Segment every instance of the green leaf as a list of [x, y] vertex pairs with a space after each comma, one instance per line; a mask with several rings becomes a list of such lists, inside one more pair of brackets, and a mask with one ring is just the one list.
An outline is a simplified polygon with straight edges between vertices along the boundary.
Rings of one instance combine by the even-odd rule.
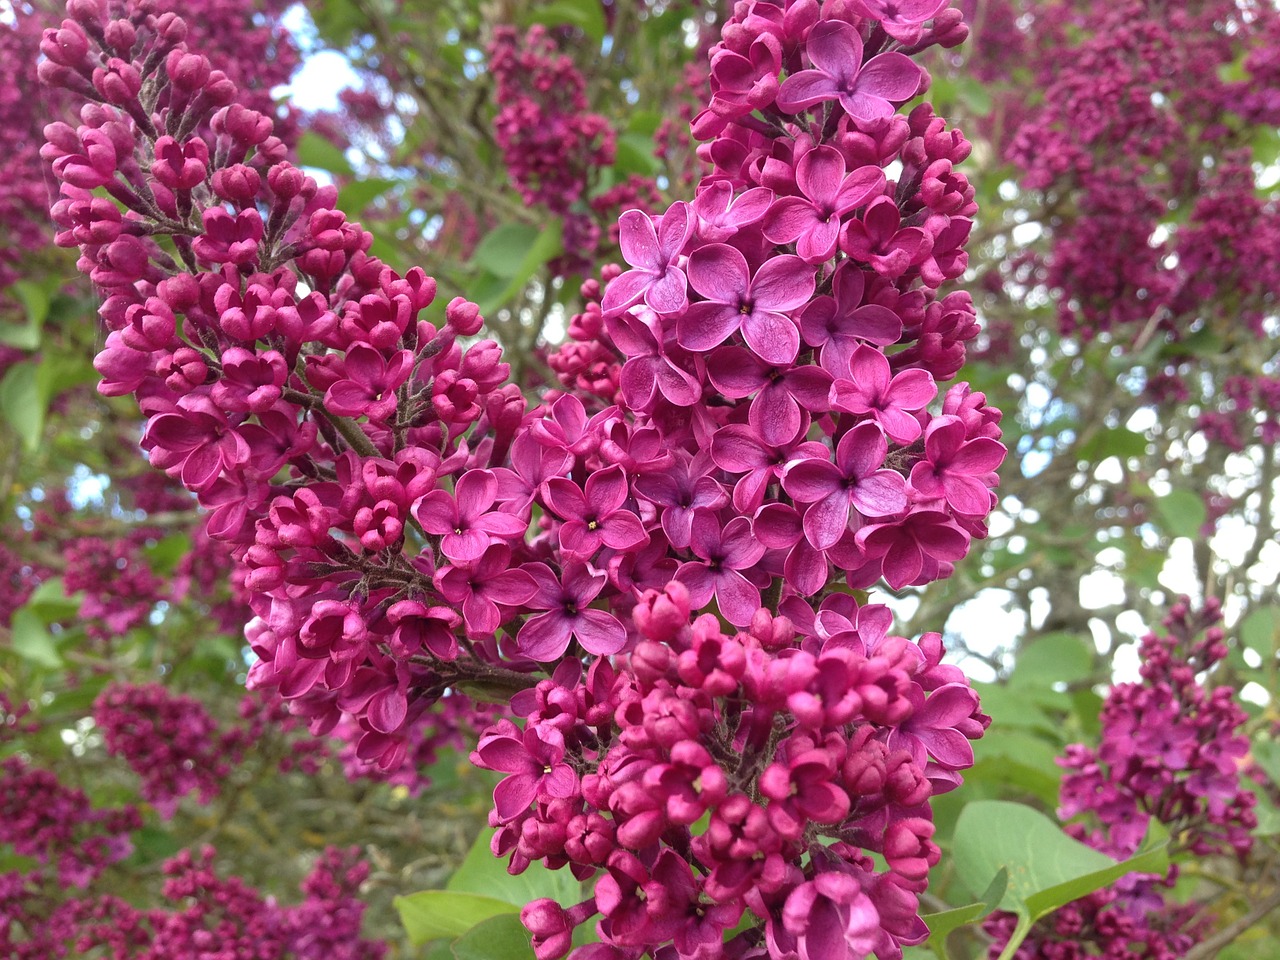
[[182, 849], [182, 844], [172, 833], [167, 830], [152, 826], [144, 826], [132, 834], [134, 852], [130, 859], [131, 865], [138, 867], [156, 863], [174, 856]]
[[347, 212], [356, 218], [369, 204], [395, 186], [398, 181], [387, 178], [371, 178], [348, 183], [338, 193], [337, 208]]
[[41, 337], [40, 331], [26, 325], [4, 323], [0, 325], [0, 344], [25, 351], [32, 351], [38, 349]]
[[515, 915], [502, 915], [481, 922], [452, 943], [451, 948], [455, 960], [535, 960], [529, 934]]
[[1009, 682], [1013, 686], [1026, 684], [1048, 686], [1056, 682], [1073, 682], [1087, 679], [1092, 673], [1095, 646], [1091, 640], [1071, 633], [1058, 632], [1036, 637], [1018, 651], [1015, 667]]
[[24, 607], [14, 613], [11, 624], [11, 645], [13, 650], [24, 659], [55, 670], [62, 666], [62, 659], [58, 653], [55, 640], [40, 617], [33, 611]]
[[1145, 436], [1123, 427], [1114, 427], [1100, 430], [1082, 444], [1076, 452], [1078, 459], [1093, 463], [1099, 462], [1111, 456], [1126, 459], [1145, 455], [1149, 443]]
[[312, 131], [306, 131], [299, 139], [297, 146], [298, 161], [301, 166], [316, 168], [336, 175], [353, 176], [354, 171], [342, 150], [326, 138]]
[[55, 577], [40, 583], [32, 593], [24, 606], [32, 611], [46, 624], [73, 617], [79, 610], [84, 597], [82, 593], [67, 595], [62, 577]]
[[480, 894], [509, 903], [519, 908], [536, 899], [551, 898], [568, 908], [584, 899], [582, 886], [567, 869], [550, 870], [539, 861], [533, 861], [519, 876], [507, 873], [505, 860], [494, 856], [491, 850], [492, 829], [482, 829], [465, 859], [446, 884], [446, 889], [451, 892]]
[[551, 220], [540, 232], [534, 227], [522, 224], [507, 224], [495, 229], [482, 241], [471, 261], [483, 268], [489, 275], [506, 281], [505, 285], [495, 283], [486, 294], [475, 292], [471, 294], [483, 314], [491, 313], [512, 300], [524, 287], [539, 268], [563, 252], [562, 223], [558, 218]]
[[945, 949], [945, 940], [950, 933], [959, 927], [973, 923], [984, 918], [996, 909], [1004, 895], [1008, 882], [1007, 870], [1001, 869], [992, 880], [984, 894], [974, 903], [948, 910], [921, 916], [930, 929], [930, 936], [927, 943], [935, 952], [940, 960], [946, 960]]
[[1277, 648], [1277, 639], [1280, 639], [1280, 609], [1270, 606], [1253, 609], [1240, 624], [1240, 637], [1244, 644], [1262, 656], [1265, 661], [1275, 655]]
[[1275, 783], [1280, 784], [1280, 742], [1266, 737], [1261, 732], [1255, 736], [1251, 747], [1250, 754], [1255, 762]]
[[1012, 957], [1034, 922], [1054, 910], [1134, 872], [1163, 874], [1168, 868], [1167, 837], [1154, 821], [1143, 851], [1128, 860], [1119, 863], [1069, 837], [1049, 818], [1028, 806], [989, 799], [968, 804], [962, 812], [956, 826], [953, 848], [957, 876], [973, 893], [987, 887], [1000, 868], [1008, 869], [1009, 885], [1000, 902], [1001, 908], [1018, 914], [1018, 924], [1001, 957]]
[[411, 942], [416, 946], [435, 939], [459, 937], [481, 922], [503, 914], [518, 914], [519, 907], [500, 899], [475, 894], [436, 890], [428, 890], [394, 898], [393, 904], [398, 912]]
[[472, 263], [497, 277], [509, 279], [517, 275], [528, 252], [538, 239], [539, 231], [537, 227], [524, 223], [504, 223], [493, 229], [480, 241], [472, 257]]
[[39, 448], [44, 429], [46, 405], [41, 395], [38, 382], [38, 361], [31, 360], [18, 363], [9, 370], [0, 384], [0, 410], [11, 427], [19, 436], [28, 452], [35, 452]]
[[1201, 528], [1208, 516], [1202, 497], [1189, 489], [1175, 489], [1168, 494], [1157, 499], [1154, 504], [1164, 529], [1173, 537], [1199, 538]]
[[151, 545], [144, 547], [143, 553], [152, 569], [162, 575], [170, 574], [190, 551], [191, 547], [190, 535], [180, 531], [171, 534]]
[[651, 136], [631, 132], [621, 134], [616, 140], [616, 154], [614, 168], [617, 172], [620, 180], [631, 174], [646, 176], [652, 176], [658, 173], [661, 167], [660, 163], [654, 155], [654, 144]]
[[539, 5], [528, 12], [525, 17], [526, 24], [567, 25], [576, 27], [597, 46], [602, 42], [606, 32], [606, 25], [602, 4], [597, 0], [551, 0], [551, 2]]

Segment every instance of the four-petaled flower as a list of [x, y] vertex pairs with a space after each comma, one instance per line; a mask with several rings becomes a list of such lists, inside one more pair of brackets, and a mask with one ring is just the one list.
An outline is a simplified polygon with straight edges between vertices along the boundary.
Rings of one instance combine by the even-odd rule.
[[680, 254], [692, 234], [696, 220], [687, 203], [679, 201], [672, 204], [656, 225], [653, 218], [639, 210], [628, 210], [619, 217], [619, 243], [624, 259], [634, 268], [613, 279], [605, 293], [601, 306], [606, 315], [618, 314], [642, 300], [658, 314], [675, 314], [684, 309], [687, 303], [686, 280], [684, 273], [677, 265]]
[[427, 534], [442, 536], [440, 550], [450, 561], [463, 563], [478, 560], [495, 538], [509, 540], [521, 537], [527, 529], [527, 522], [522, 517], [494, 509], [499, 490], [499, 480], [491, 470], [472, 470], [463, 474], [457, 481], [454, 494], [439, 489], [428, 492], [411, 510]]
[[626, 474], [622, 466], [614, 466], [588, 476], [584, 489], [566, 478], [552, 478], [543, 484], [542, 495], [547, 508], [564, 521], [558, 532], [561, 548], [571, 556], [590, 558], [602, 545], [618, 550], [632, 550], [647, 542], [648, 536], [639, 517], [624, 507], [629, 494]]
[[921, 69], [911, 60], [899, 52], [882, 53], [863, 63], [863, 43], [856, 27], [843, 21], [823, 20], [810, 29], [805, 49], [814, 68], [797, 72], [788, 77], [779, 88], [777, 104], [785, 112], [794, 113], [821, 102], [836, 99], [852, 118], [865, 122], [886, 118], [894, 114], [893, 101], [905, 101], [916, 95], [922, 79]]
[[911, 484], [923, 498], [943, 498], [957, 513], [982, 517], [989, 511], [991, 501], [990, 482], [1007, 452], [1005, 447], [997, 441], [986, 437], [967, 439], [965, 425], [958, 417], [943, 416], [933, 420], [925, 432], [925, 457], [914, 465], [911, 474]]
[[809, 458], [792, 461], [782, 478], [783, 489], [798, 502], [812, 504], [804, 516], [803, 525], [806, 537], [817, 548], [826, 549], [834, 546], [849, 527], [851, 518], [861, 521], [862, 517], [888, 517], [903, 511], [907, 505], [905, 478], [891, 469], [882, 469], [888, 449], [884, 432], [876, 423], [867, 421], [857, 425], [843, 436], [837, 444], [833, 461], [823, 458]]
[[716, 514], [710, 511], [697, 511], [692, 522], [691, 535], [691, 550], [702, 560], [685, 562], [677, 569], [676, 578], [688, 586], [691, 606], [704, 607], [714, 595], [723, 616], [735, 625], [746, 626], [760, 606], [760, 590], [740, 572], [752, 569], [764, 554], [766, 548], [752, 533], [750, 521], [745, 517], [735, 517], [722, 528]]
[[785, 313], [806, 303], [813, 294], [815, 281], [812, 268], [798, 257], [785, 255], [769, 259], [752, 274], [745, 257], [737, 248], [724, 244], [711, 244], [699, 248], [689, 257], [689, 284], [707, 300], [691, 305], [677, 323], [677, 336], [680, 344], [689, 350], [706, 351], [719, 345], [740, 329], [746, 342], [757, 355], [771, 363], [788, 364], [795, 360], [799, 350], [799, 335], [795, 322]]
[[846, 174], [844, 157], [835, 148], [825, 145], [809, 150], [796, 166], [796, 181], [804, 197], [789, 196], [775, 200], [764, 221], [765, 237], [775, 243], [796, 243], [796, 253], [808, 263], [817, 264], [829, 259], [834, 253], [843, 217], [879, 193], [885, 186], [885, 176], [878, 166], [864, 166]]
[[937, 394], [937, 386], [928, 370], [915, 368], [904, 370], [891, 377], [889, 361], [882, 352], [867, 346], [859, 346], [850, 358], [848, 379], [837, 379], [831, 389], [831, 400], [836, 409], [859, 415], [871, 415], [895, 441], [905, 444], [915, 441], [922, 433], [919, 419], [913, 414], [928, 405]]
[[499, 822], [507, 822], [519, 816], [536, 800], [571, 797], [577, 789], [579, 779], [565, 759], [565, 743], [559, 731], [549, 725], [530, 726], [522, 730], [509, 720], [503, 719], [480, 739], [470, 761], [481, 768], [509, 774], [495, 788], [493, 796]]
[[490, 545], [478, 560], [471, 564], [446, 567], [437, 572], [435, 579], [437, 589], [448, 602], [461, 605], [465, 625], [469, 636], [485, 636], [493, 634], [504, 620], [498, 604], [516, 608], [526, 603], [536, 594], [538, 587], [533, 578], [521, 568], [511, 566], [512, 549], [502, 543]]
[[626, 630], [620, 621], [609, 612], [590, 608], [590, 604], [600, 593], [606, 582], [604, 574], [593, 574], [585, 564], [567, 563], [560, 579], [545, 564], [535, 563], [523, 568], [537, 584], [537, 592], [525, 605], [528, 609], [548, 611], [526, 621], [517, 635], [517, 646], [521, 653], [533, 660], [545, 663], [560, 660], [572, 639], [576, 639], [583, 649], [598, 656], [608, 656], [618, 652], [626, 644]]

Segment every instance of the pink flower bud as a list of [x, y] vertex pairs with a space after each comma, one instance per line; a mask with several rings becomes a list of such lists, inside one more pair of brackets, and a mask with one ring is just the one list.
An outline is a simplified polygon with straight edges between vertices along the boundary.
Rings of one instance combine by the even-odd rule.
[[671, 581], [662, 591], [648, 590], [643, 594], [633, 610], [632, 614], [637, 628], [646, 638], [662, 642], [669, 642], [688, 624], [690, 612], [690, 601], [688, 588], [680, 581]]
[[255, 199], [261, 187], [261, 177], [255, 169], [244, 164], [238, 164], [215, 171], [212, 178], [212, 186], [215, 193], [222, 199], [239, 204], [249, 204]]
[[456, 297], [446, 306], [446, 322], [455, 333], [460, 336], [472, 336], [479, 332], [483, 324], [478, 305], [469, 301], [462, 297]]
[[109, 22], [104, 29], [104, 35], [108, 46], [116, 52], [121, 58], [128, 58], [137, 39], [137, 30], [129, 20], [116, 19]]
[[84, 63], [89, 49], [89, 41], [82, 28], [74, 20], [64, 20], [60, 29], [50, 29], [45, 31], [40, 47], [42, 53], [51, 60], [66, 67], [76, 68]]

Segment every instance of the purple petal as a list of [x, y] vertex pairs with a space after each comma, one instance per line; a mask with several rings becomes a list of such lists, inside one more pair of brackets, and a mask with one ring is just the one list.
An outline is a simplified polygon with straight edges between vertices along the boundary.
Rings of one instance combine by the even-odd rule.
[[855, 88], [858, 92], [881, 98], [887, 101], [904, 101], [914, 96], [919, 88], [922, 77], [920, 67], [906, 55], [895, 51], [878, 55], [870, 59], [859, 71]]
[[835, 148], [823, 145], [810, 150], [801, 159], [796, 169], [796, 181], [803, 193], [816, 205], [833, 206], [837, 194], [840, 190], [845, 174], [845, 163], [842, 155]]
[[951, 460], [950, 465], [951, 472], [969, 475], [983, 475], [993, 472], [999, 467], [1007, 453], [1005, 446], [994, 439], [980, 437], [965, 443]]
[[509, 821], [524, 813], [534, 801], [537, 791], [537, 777], [532, 774], [517, 774], [505, 778], [495, 789], [493, 795], [496, 813], [501, 821]]
[[691, 608], [698, 609], [705, 606], [714, 594], [716, 583], [706, 564], [701, 562], [685, 562], [677, 569], [675, 578], [684, 584], [689, 590]]
[[677, 314], [684, 310], [688, 304], [687, 287], [685, 274], [672, 264], [653, 283], [646, 291], [644, 297], [645, 303], [660, 315]]
[[891, 470], [880, 470], [862, 478], [854, 489], [851, 496], [853, 505], [866, 517], [880, 517], [891, 516], [900, 512], [907, 507], [906, 480], [899, 474]]
[[720, 611], [729, 622], [740, 627], [747, 626], [760, 606], [760, 591], [735, 570], [728, 570], [721, 573], [716, 584], [715, 592]]
[[843, 489], [838, 489], [811, 506], [806, 512], [803, 519], [803, 526], [806, 538], [816, 549], [825, 550], [836, 544], [848, 528], [850, 516], [850, 503], [848, 494]]
[[751, 282], [750, 293], [757, 311], [785, 311], [797, 308], [804, 304], [813, 296], [815, 285], [814, 269], [798, 257], [786, 255], [772, 258], [762, 265]]
[[815, 503], [841, 489], [843, 478], [839, 469], [829, 461], [817, 459], [806, 459], [790, 465], [783, 476], [782, 484], [787, 493], [797, 501], [803, 503]]
[[848, 22], [827, 19], [818, 23], [810, 31], [806, 39], [805, 50], [814, 66], [835, 80], [851, 80], [859, 75], [863, 54], [863, 45], [859, 32]]
[[782, 445], [795, 436], [801, 427], [802, 415], [799, 405], [784, 384], [771, 384], [762, 389], [752, 403], [749, 410], [749, 422], [760, 434], [767, 444]]
[[[937, 386], [930, 371], [919, 369], [908, 369], [896, 374], [889, 385], [889, 395], [894, 405], [909, 410], [919, 410], [931, 402], [937, 394]], [[1004, 448], [998, 444], [1002, 459]]]
[[864, 422], [856, 426], [843, 436], [837, 446], [836, 461], [845, 477], [864, 477], [883, 466], [887, 451], [887, 442], [881, 428], [873, 422]]
[[802, 198], [793, 196], [778, 199], [770, 209], [764, 225], [764, 233], [767, 239], [774, 243], [789, 243], [795, 241], [821, 221], [820, 214], [813, 204]]
[[619, 246], [627, 263], [655, 274], [667, 265], [661, 259], [657, 234], [651, 217], [639, 210], [633, 209], [624, 212], [619, 218]]
[[560, 658], [568, 647], [571, 637], [573, 622], [558, 610], [531, 618], [521, 627], [516, 640], [518, 649], [526, 656], [538, 662], [551, 662]]
[[628, 314], [610, 317], [605, 321], [610, 338], [622, 353], [629, 357], [645, 357], [658, 355], [659, 349], [657, 339], [652, 330], [643, 322], [637, 318]]
[[665, 361], [656, 357], [632, 357], [623, 366], [618, 380], [628, 407], [636, 412], [647, 412], [651, 410], [656, 401], [658, 389], [658, 372]]
[[885, 185], [884, 173], [879, 167], [868, 165], [857, 169], [844, 178], [835, 201], [836, 212], [842, 215], [860, 206], [881, 191]]
[[[607, 316], [615, 315], [638, 303], [657, 278], [653, 271], [642, 268], [637, 268], [622, 273], [607, 285], [601, 304], [603, 313]], [[626, 211], [630, 213], [639, 211]]]
[[942, 475], [942, 484], [948, 503], [959, 513], [967, 515], [981, 516], [986, 514], [990, 507], [991, 495], [988, 487], [975, 477], [956, 475], [948, 472]]
[[707, 359], [707, 374], [713, 385], [725, 396], [734, 399], [746, 397], [760, 389], [768, 380], [769, 371], [766, 365], [750, 352], [739, 347], [722, 347], [715, 350]]
[[720, 345], [742, 325], [742, 315], [735, 306], [717, 302], [699, 302], [691, 305], [677, 323], [677, 338], [681, 346], [692, 351], [703, 352], [708, 351]]
[[723, 244], [709, 244], [694, 251], [690, 256], [687, 269], [690, 285], [701, 295], [714, 302], [736, 304], [746, 292], [750, 281], [750, 273], [745, 257], [736, 248]]
[[780, 86], [776, 100], [777, 107], [784, 112], [793, 114], [822, 101], [836, 98], [840, 92], [836, 81], [819, 70], [811, 70], [797, 72], [788, 77]]
[[408, 703], [405, 694], [396, 688], [392, 687], [383, 690], [373, 696], [368, 705], [367, 715], [370, 726], [376, 731], [386, 734], [392, 734], [400, 730], [407, 716]]
[[794, 362], [799, 352], [799, 332], [794, 322], [786, 315], [766, 310], [757, 309], [742, 320], [742, 334], [748, 345], [759, 357], [773, 364], [784, 365]]
[[580, 612], [573, 626], [573, 632], [584, 650], [598, 656], [609, 656], [621, 650], [626, 645], [626, 629], [618, 619], [606, 611], [587, 609]]
[[668, 401], [678, 406], [688, 407], [696, 404], [702, 398], [702, 386], [693, 376], [664, 357], [655, 367], [659, 389]]
[[629, 550], [648, 542], [648, 536], [640, 519], [634, 514], [624, 510], [618, 510], [601, 522], [598, 528], [600, 538], [605, 545], [617, 550]]
[[629, 494], [629, 489], [624, 469], [619, 464], [601, 471], [594, 473], [587, 479], [585, 489], [586, 499], [595, 512], [603, 516], [619, 509], [625, 502]]
[[723, 427], [713, 436], [711, 453], [713, 461], [722, 469], [736, 473], [751, 471], [768, 466], [769, 459], [761, 443], [745, 425], [735, 424]]

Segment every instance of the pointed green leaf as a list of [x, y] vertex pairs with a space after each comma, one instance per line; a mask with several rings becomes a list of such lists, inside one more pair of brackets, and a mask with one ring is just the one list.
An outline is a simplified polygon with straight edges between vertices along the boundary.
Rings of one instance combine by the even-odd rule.
[[519, 907], [494, 897], [437, 890], [429, 890], [395, 898], [393, 904], [399, 914], [411, 942], [417, 946], [434, 939], [459, 937], [481, 922], [503, 914], [518, 914]]
[[930, 937], [926, 944], [932, 948], [940, 960], [946, 960], [945, 949], [945, 940], [950, 933], [962, 926], [973, 923], [984, 918], [996, 909], [1004, 895], [1008, 882], [1007, 870], [1002, 869], [995, 876], [984, 894], [974, 903], [948, 910], [921, 916], [930, 929]]
[[512, 875], [507, 872], [505, 860], [494, 856], [490, 845], [494, 830], [483, 828], [463, 862], [446, 884], [446, 889], [452, 892], [478, 894], [490, 897], [521, 907], [535, 899], [550, 898], [568, 907], [584, 900], [582, 886], [567, 869], [550, 870], [539, 861], [534, 861], [521, 874]]
[[454, 960], [534, 960], [535, 955], [532, 948], [530, 936], [516, 915], [502, 915], [483, 921], [453, 942], [451, 948]]
[[14, 613], [11, 624], [11, 645], [14, 652], [28, 661], [53, 669], [61, 667], [62, 661], [57, 649], [55, 640], [36, 613], [24, 607]]
[[1018, 914], [1018, 925], [1001, 958], [1011, 957], [1035, 921], [1066, 904], [1134, 872], [1163, 874], [1168, 868], [1167, 837], [1158, 823], [1153, 823], [1143, 850], [1128, 860], [1119, 863], [1066, 835], [1052, 820], [1030, 807], [1004, 801], [980, 801], [966, 805], [957, 822], [953, 847], [957, 876], [973, 892], [984, 887], [1000, 868], [1008, 869], [1009, 885], [1000, 903], [1001, 908]]

